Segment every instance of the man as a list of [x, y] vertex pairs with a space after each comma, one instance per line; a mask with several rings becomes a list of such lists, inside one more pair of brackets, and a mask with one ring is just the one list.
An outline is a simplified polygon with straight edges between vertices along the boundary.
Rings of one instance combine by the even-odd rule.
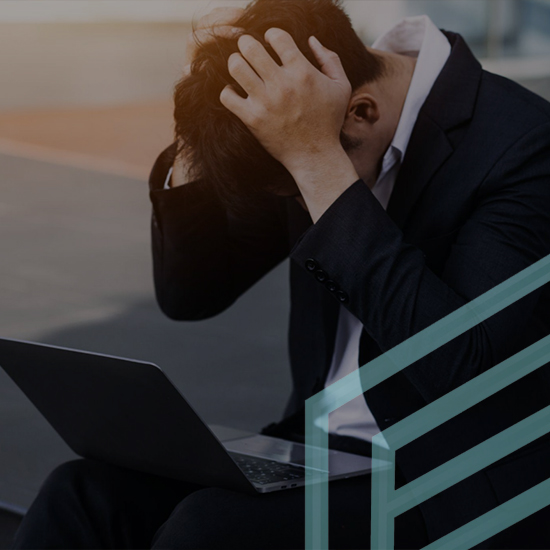
[[[291, 297], [290, 352], [294, 386], [283, 420], [264, 429], [265, 434], [296, 439], [303, 437], [303, 403], [310, 395], [405, 340], [550, 253], [550, 105], [511, 82], [483, 71], [459, 35], [440, 31], [425, 17], [405, 20], [364, 52], [354, 50], [357, 40], [337, 4], [329, 0], [259, 0], [243, 12], [221, 10], [204, 19], [195, 33], [201, 43], [176, 93], [176, 132], [179, 144], [161, 155], [151, 175], [155, 280], [158, 300], [164, 312], [174, 319], [202, 319], [224, 310], [257, 280], [286, 257], [291, 257]], [[303, 491], [293, 490], [255, 497], [162, 480], [80, 460], [58, 469], [46, 483], [19, 534], [18, 547], [29, 547], [39, 539], [51, 546], [223, 548], [297, 548], [303, 545]], [[373, 436], [544, 336], [550, 330], [549, 290], [543, 287], [353, 401], [331, 416], [332, 446], [366, 452]], [[546, 436], [396, 518], [396, 548], [423, 547], [548, 477], [550, 449]], [[398, 484], [407, 483], [541, 408], [550, 402], [549, 370], [544, 367], [404, 448], [397, 454]], [[369, 547], [370, 476], [330, 484], [330, 546], [350, 548]], [[482, 544], [494, 548], [550, 548], [550, 539], [544, 527], [548, 513], [546, 509]], [[339, 49], [343, 33], [354, 53]], [[353, 73], [358, 63], [364, 74]]]

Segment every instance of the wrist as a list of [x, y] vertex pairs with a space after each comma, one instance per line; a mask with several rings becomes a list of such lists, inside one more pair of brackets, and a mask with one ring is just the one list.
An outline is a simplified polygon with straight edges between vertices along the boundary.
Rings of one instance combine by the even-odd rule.
[[290, 172], [299, 188], [314, 224], [345, 190], [353, 185], [360, 178], [354, 166], [344, 149], [340, 146], [329, 151], [324, 152], [318, 156], [304, 157], [302, 162]]
[[305, 191], [321, 191], [322, 189], [315, 183], [320, 180], [325, 180], [332, 175], [348, 173], [356, 173], [352, 162], [347, 154], [338, 142], [337, 145], [325, 148], [319, 148], [317, 151], [304, 154], [297, 158], [286, 167], [291, 174], [299, 187], [303, 186]]
[[348, 158], [339, 141], [332, 143], [324, 144], [314, 143], [311, 147], [295, 148], [291, 156], [282, 162], [289, 172], [296, 178], [306, 178], [311, 173], [323, 170], [326, 165], [337, 163], [343, 163]]
[[317, 155], [310, 155], [304, 158], [293, 168], [289, 170], [299, 188], [314, 222], [315, 223], [337, 198], [354, 183], [360, 178], [353, 164], [341, 146], [337, 147], [329, 151], [321, 152]]

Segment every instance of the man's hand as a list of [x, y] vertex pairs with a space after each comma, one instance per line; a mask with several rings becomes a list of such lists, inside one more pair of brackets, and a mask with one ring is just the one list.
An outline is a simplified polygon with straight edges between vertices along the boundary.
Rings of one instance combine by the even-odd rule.
[[229, 72], [248, 94], [248, 98], [242, 98], [230, 85], [223, 90], [220, 97], [222, 104], [242, 120], [268, 152], [285, 166], [294, 178], [315, 222], [343, 191], [358, 179], [355, 169], [340, 143], [340, 132], [345, 118], [352, 89], [337, 55], [324, 47], [312, 36], [309, 41], [310, 47], [321, 67], [321, 71], [317, 70], [299, 50], [291, 36], [283, 30], [274, 28], [266, 32], [265, 39], [281, 59], [282, 66], [278, 65], [258, 41], [247, 35], [241, 36], [238, 43], [240, 53], [232, 54], [228, 61]]
[[[240, 8], [217, 8], [213, 10], [208, 14], [199, 19], [193, 33], [188, 36], [186, 51], [186, 65], [183, 70], [183, 77], [190, 73], [191, 65], [195, 58], [199, 44], [204, 44], [212, 40], [216, 37], [233, 37], [244, 30], [234, 26], [245, 11]], [[188, 164], [182, 153], [174, 161], [171, 183], [171, 187], [175, 187], [186, 184], [193, 179], [187, 169]]]

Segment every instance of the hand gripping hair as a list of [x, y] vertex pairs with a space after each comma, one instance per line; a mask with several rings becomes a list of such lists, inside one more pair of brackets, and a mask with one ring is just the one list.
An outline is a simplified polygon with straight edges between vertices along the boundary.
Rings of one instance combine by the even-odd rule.
[[[219, 96], [224, 87], [230, 83], [244, 98], [245, 93], [229, 74], [227, 64], [230, 54], [238, 52], [237, 35], [229, 38], [216, 36], [197, 46], [196, 55], [189, 73], [176, 86], [174, 95], [175, 105], [174, 113], [176, 138], [187, 162], [190, 174], [212, 189], [226, 205], [237, 209], [258, 203], [272, 190], [291, 176], [281, 164], [268, 154], [242, 122], [220, 103]], [[244, 11], [240, 19], [233, 24], [261, 42], [276, 61], [280, 64], [277, 56], [264, 40], [265, 31], [273, 27], [281, 28], [291, 35], [299, 48], [313, 65], [319, 68], [308, 44], [309, 37], [313, 35], [326, 47], [338, 54], [353, 89], [382, 76], [384, 71], [383, 62], [367, 50], [353, 29], [350, 21], [340, 5], [340, 0], [255, 0]]]

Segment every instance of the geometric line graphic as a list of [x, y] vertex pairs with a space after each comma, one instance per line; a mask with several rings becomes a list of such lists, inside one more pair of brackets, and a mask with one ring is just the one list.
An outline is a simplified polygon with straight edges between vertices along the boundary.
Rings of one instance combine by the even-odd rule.
[[[386, 475], [379, 475], [373, 470], [372, 486], [373, 502], [377, 502], [377, 507], [372, 512], [371, 548], [393, 548], [394, 521], [395, 517], [489, 465], [540, 437], [550, 431], [550, 405], [540, 411], [422, 476], [396, 491], [391, 488], [392, 479]], [[478, 525], [477, 530], [477, 537], [473, 537], [470, 532], [471, 527], [470, 523], [462, 527], [460, 533], [454, 531], [445, 537], [434, 542], [425, 548], [449, 548], [457, 543], [455, 538], [469, 533], [468, 539], [472, 546], [488, 538], [492, 532], [489, 525], [486, 531]], [[375, 452], [378, 459], [393, 460], [395, 451], [378, 448]], [[510, 523], [501, 522], [501, 530], [520, 520], [506, 516]], [[498, 514], [499, 507], [508, 511], [510, 504], [506, 502], [490, 512]], [[550, 503], [550, 499], [546, 500], [536, 511]], [[546, 360], [550, 360], [550, 352]], [[393, 468], [386, 471], [394, 472]]]
[[515, 497], [487, 513], [427, 546], [423, 550], [434, 550], [440, 548], [447, 550], [466, 550], [488, 538], [499, 533], [508, 527], [528, 517], [546, 506], [550, 505], [550, 478]]
[[[550, 406], [540, 411], [397, 490], [392, 489], [395, 478], [395, 453], [398, 449], [550, 361], [550, 335], [486, 371], [379, 434], [373, 438], [371, 548], [393, 548], [394, 532], [394, 517], [550, 431]], [[331, 412], [417, 361], [550, 281], [550, 256], [547, 256], [378, 357], [306, 400], [305, 409], [306, 466], [305, 513], [305, 546], [307, 550], [328, 550], [328, 419]], [[429, 545], [425, 548], [469, 548], [549, 504], [546, 481]]]

